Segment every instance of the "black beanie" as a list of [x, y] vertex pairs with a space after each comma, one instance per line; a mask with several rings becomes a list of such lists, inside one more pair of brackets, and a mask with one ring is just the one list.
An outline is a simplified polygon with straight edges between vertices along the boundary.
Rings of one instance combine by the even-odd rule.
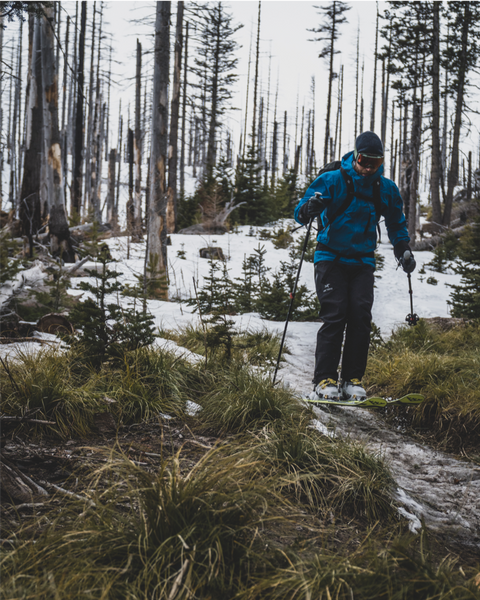
[[357, 138], [355, 142], [355, 159], [358, 153], [359, 153], [374, 157], [383, 157], [384, 155], [383, 145], [379, 137], [374, 133], [370, 131], [367, 131], [360, 134]]

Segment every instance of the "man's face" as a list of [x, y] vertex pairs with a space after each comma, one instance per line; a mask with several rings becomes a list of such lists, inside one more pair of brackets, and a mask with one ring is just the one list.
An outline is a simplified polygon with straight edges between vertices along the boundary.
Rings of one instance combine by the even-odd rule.
[[354, 161], [354, 165], [353, 165], [356, 172], [363, 177], [365, 177], [373, 174], [378, 170], [381, 165], [377, 166], [369, 165], [363, 166], [358, 163], [358, 161]]

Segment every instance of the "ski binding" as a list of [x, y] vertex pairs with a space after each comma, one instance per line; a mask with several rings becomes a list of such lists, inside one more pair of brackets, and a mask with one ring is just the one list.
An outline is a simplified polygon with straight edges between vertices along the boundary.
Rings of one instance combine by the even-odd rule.
[[377, 397], [371, 398], [366, 398], [359, 400], [348, 401], [346, 400], [331, 400], [318, 397], [316, 393], [313, 392], [303, 399], [308, 403], [315, 405], [344, 406], [351, 406], [367, 408], [378, 408], [386, 406], [387, 403], [385, 399]]

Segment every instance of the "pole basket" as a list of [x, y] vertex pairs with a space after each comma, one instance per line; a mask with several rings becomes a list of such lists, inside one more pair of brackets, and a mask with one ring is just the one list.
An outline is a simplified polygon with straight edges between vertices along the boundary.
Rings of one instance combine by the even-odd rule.
[[419, 320], [419, 316], [418, 315], [414, 313], [411, 313], [406, 316], [405, 320], [408, 324], [410, 326], [416, 326]]

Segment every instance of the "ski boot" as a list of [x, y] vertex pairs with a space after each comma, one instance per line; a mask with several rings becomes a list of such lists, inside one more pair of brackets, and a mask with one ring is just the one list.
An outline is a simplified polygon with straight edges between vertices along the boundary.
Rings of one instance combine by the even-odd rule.
[[315, 386], [315, 390], [311, 395], [311, 399], [314, 400], [315, 395], [317, 398], [324, 399], [334, 401], [340, 400], [340, 394], [337, 382], [330, 378], [321, 381]]
[[355, 379], [348, 381], [344, 381], [341, 386], [340, 395], [341, 393], [341, 399], [345, 401], [361, 401], [365, 400], [367, 396], [365, 391], [361, 384], [361, 380]]

